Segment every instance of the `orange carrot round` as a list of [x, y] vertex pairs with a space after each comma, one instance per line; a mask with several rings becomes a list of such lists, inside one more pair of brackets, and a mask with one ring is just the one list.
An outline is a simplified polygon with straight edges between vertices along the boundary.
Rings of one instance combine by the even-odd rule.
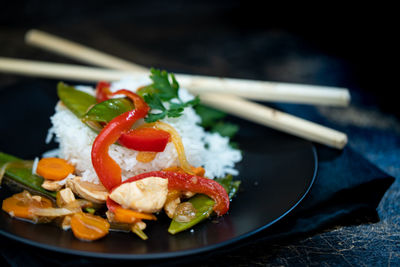
[[46, 179], [53, 180], [61, 180], [67, 177], [69, 174], [74, 172], [75, 168], [65, 160], [64, 159], [56, 158], [42, 158], [38, 163], [36, 171], [38, 174]]
[[107, 220], [102, 218], [98, 216], [87, 213], [75, 213], [72, 217], [70, 222], [71, 228], [75, 236], [76, 237], [82, 240], [89, 241], [96, 240], [103, 237], [108, 234], [110, 226]]
[[3, 199], [2, 208], [3, 210], [11, 215], [19, 218], [32, 219], [35, 217], [31, 210], [35, 208], [47, 208], [52, 207], [52, 203], [48, 198], [41, 197], [39, 202], [33, 199], [28, 199], [24, 197], [24, 193], [18, 193], [4, 200]]

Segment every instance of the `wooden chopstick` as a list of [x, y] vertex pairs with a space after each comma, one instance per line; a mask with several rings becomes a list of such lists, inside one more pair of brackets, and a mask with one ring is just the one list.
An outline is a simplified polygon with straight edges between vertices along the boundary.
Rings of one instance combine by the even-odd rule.
[[57, 63], [29, 60], [8, 58], [0, 57], [0, 71], [10, 73], [28, 76], [48, 78], [59, 79], [63, 79], [90, 82], [98, 82], [99, 80], [116, 81], [128, 76], [143, 77], [145, 74], [134, 72], [134, 73], [125, 71], [105, 69], [103, 68], [86, 67], [86, 66]]
[[63, 38], [58, 37], [42, 31], [32, 29], [27, 32], [25, 36], [25, 42], [28, 44], [77, 60], [91, 65], [113, 69], [148, 73], [148, 69], [144, 67], [110, 55], [76, 43]]
[[[313, 141], [337, 148], [341, 149], [347, 144], [347, 138], [346, 134], [340, 132], [279, 111], [265, 106], [248, 101], [236, 96], [207, 93], [201, 96], [202, 102], [213, 107], [220, 109], [237, 116], [263, 125]], [[16, 74], [57, 79], [66, 79], [80, 81], [95, 82], [101, 80], [115, 81], [128, 76], [143, 77], [144, 74], [124, 71], [64, 64], [43, 62], [37, 61], [16, 59], [4, 58], [0, 57], [0, 71]]]
[[[228, 78], [224, 78], [205, 76], [182, 74], [175, 75], [183, 87], [196, 94], [213, 93], [222, 93], [235, 95], [254, 100], [267, 101], [274, 101], [320, 105], [347, 106], [350, 101], [350, 95], [348, 90], [343, 88], [273, 82]], [[120, 70], [138, 72], [148, 72], [148, 69], [144, 67], [76, 43], [38, 30], [33, 29], [27, 32], [25, 39], [28, 44], [47, 50], [87, 63], [97, 66]]]
[[341, 149], [347, 144], [347, 135], [343, 133], [326, 127], [294, 116], [263, 105], [248, 101], [236, 96], [230, 95], [225, 95], [223, 101], [219, 101], [217, 94], [213, 95], [212, 93], [203, 95], [202, 94], [201, 101], [215, 108], [222, 110], [226, 112], [262, 125], [300, 137], [336, 148]]

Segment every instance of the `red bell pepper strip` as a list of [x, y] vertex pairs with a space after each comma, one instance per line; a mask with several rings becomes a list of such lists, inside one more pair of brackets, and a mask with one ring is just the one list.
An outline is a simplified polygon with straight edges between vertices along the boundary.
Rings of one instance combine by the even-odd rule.
[[140, 128], [131, 130], [126, 133], [122, 134], [118, 141], [122, 145], [128, 148], [133, 149], [139, 151], [143, 151], [160, 152], [164, 151], [166, 146], [170, 139], [170, 134], [165, 131], [153, 128]]
[[99, 81], [96, 87], [96, 99], [98, 103], [102, 102], [109, 99], [111, 94], [110, 88], [111, 84], [105, 81]]
[[[163, 152], [169, 140], [170, 135], [167, 132], [155, 129], [149, 128], [145, 130], [141, 129], [134, 130], [122, 135], [118, 142], [122, 145], [128, 148], [140, 151]], [[102, 102], [109, 99], [114, 95], [123, 94], [129, 97], [130, 91], [126, 90], [120, 90], [114, 93], [110, 92], [110, 83], [104, 81], [100, 81], [96, 87], [96, 99], [98, 103]]]
[[[158, 177], [168, 179], [168, 190], [191, 191], [191, 192], [204, 194], [212, 198], [215, 202], [213, 209], [217, 214], [218, 216], [222, 216], [229, 210], [229, 206], [230, 202], [229, 197], [225, 189], [217, 182], [213, 180], [206, 178], [185, 173], [181, 173], [169, 171], [154, 171], [137, 175], [126, 180], [122, 183], [127, 183], [137, 181], [149, 177]], [[113, 206], [111, 201], [107, 201], [107, 206], [112, 212]], [[113, 201], [117, 206], [118, 204]]]
[[112, 94], [123, 94], [129, 97], [134, 103], [135, 109], [124, 113], [116, 117], [107, 124], [98, 135], [93, 143], [91, 155], [93, 166], [100, 180], [107, 190], [110, 190], [121, 183], [121, 169], [117, 163], [109, 156], [108, 152], [109, 146], [116, 142], [123, 132], [128, 131], [137, 120], [145, 117], [150, 109], [141, 97], [130, 91], [126, 90], [120, 90]]
[[106, 204], [109, 211], [114, 212], [115, 212], [115, 209], [119, 207], [121, 207], [121, 205], [114, 201], [109, 197], [107, 197]]
[[[139, 151], [145, 151], [160, 152], [164, 151], [166, 146], [169, 141], [170, 135], [169, 133], [164, 131], [152, 128], [141, 128], [137, 129], [131, 130], [126, 133], [122, 133], [119, 142], [125, 147]], [[137, 95], [129, 90], [122, 89], [115, 92], [110, 95], [113, 96], [121, 94], [133, 99], [133, 95]], [[136, 104], [134, 101], [135, 106], [136, 108]]]

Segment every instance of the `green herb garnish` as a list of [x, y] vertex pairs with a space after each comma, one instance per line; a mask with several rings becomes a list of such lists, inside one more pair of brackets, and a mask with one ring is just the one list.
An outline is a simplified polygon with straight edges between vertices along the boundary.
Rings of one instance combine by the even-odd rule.
[[183, 111], [185, 107], [198, 105], [199, 101], [198, 97], [190, 101], [184, 102], [179, 98], [178, 92], [179, 88], [179, 84], [176, 80], [174, 74], [152, 68], [150, 71], [151, 72], [150, 79], [154, 82], [147, 86], [140, 89], [137, 93], [144, 99], [146, 103], [150, 106], [151, 110], [145, 119], [145, 121], [149, 123], [157, 121], [162, 119], [166, 117], [177, 117], [181, 116]]
[[200, 104], [196, 106], [196, 113], [200, 116], [202, 121], [200, 125], [204, 128], [212, 132], [217, 132], [222, 136], [226, 136], [230, 138], [233, 138], [239, 129], [239, 126], [235, 124], [223, 121], [227, 114], [221, 111]]

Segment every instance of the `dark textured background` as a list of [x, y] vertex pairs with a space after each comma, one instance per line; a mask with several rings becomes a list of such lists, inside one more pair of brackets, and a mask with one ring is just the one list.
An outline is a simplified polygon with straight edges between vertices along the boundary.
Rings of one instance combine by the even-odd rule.
[[[348, 87], [351, 91], [353, 101], [351, 106], [345, 109], [322, 107], [313, 108], [305, 107], [293, 108], [292, 111], [307, 118], [309, 109], [328, 120], [334, 126], [346, 132], [350, 137], [349, 146], [394, 177], [399, 177], [400, 132], [399, 113], [397, 98], [393, 96], [399, 86], [395, 82], [396, 73], [391, 63], [396, 62], [397, 54], [393, 8], [386, 6], [352, 6], [335, 3], [324, 3], [319, 6], [293, 5], [287, 2], [279, 5], [267, 3], [261, 6], [251, 1], [192, 1], [188, 4], [183, 1], [89, 1], [82, 2], [32, 1], [1, 2], [0, 7], [0, 56], [4, 56], [72, 63], [76, 62], [24, 45], [23, 38], [25, 31], [35, 27], [82, 43], [146, 66], [162, 67], [172, 71], [191, 73]], [[225, 255], [223, 251], [210, 256], [207, 261], [198, 264], [233, 265], [363, 265], [371, 266], [400, 264], [399, 217], [400, 184], [397, 180], [386, 194], [378, 208], [378, 213], [381, 220], [360, 218], [361, 225], [340, 226], [309, 236], [272, 243], [257, 243], [235, 251], [234, 255]], [[0, 74], [0, 84], [2, 88], [21, 79], [16, 76]], [[14, 255], [16, 264], [26, 263], [21, 255]], [[8, 254], [7, 261], [14, 256]]]

